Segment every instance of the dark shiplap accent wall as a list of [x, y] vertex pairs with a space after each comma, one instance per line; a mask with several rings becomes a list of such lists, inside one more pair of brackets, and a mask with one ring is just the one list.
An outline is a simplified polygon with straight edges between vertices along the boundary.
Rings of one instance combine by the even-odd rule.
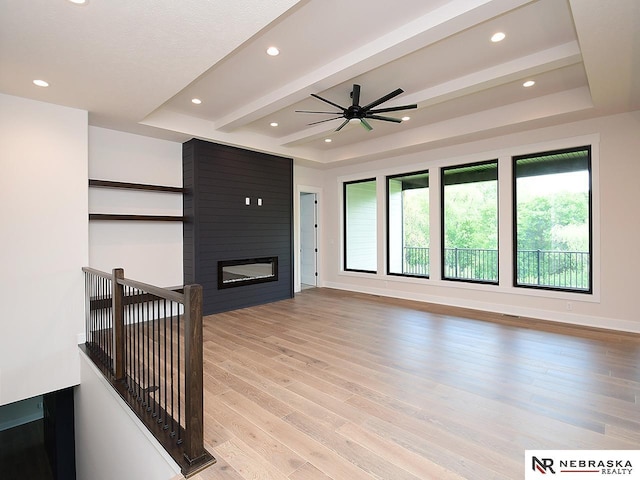
[[[289, 159], [193, 139], [183, 144], [184, 228], [184, 284], [201, 283], [204, 292], [203, 311], [205, 315], [293, 297], [292, 224], [293, 200], [293, 160]], [[217, 265], [218, 260], [229, 260], [278, 256], [278, 281], [218, 290]], [[251, 198], [251, 206], [245, 204], [245, 197]], [[257, 206], [257, 198], [262, 198], [263, 206]]]

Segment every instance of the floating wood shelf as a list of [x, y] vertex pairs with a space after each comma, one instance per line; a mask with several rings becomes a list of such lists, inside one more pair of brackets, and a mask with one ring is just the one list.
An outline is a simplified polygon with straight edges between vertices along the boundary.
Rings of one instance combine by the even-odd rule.
[[89, 187], [96, 187], [120, 189], [128, 189], [148, 191], [153, 191], [173, 193], [183, 193], [184, 189], [180, 187], [144, 184], [123, 182], [93, 179], [89, 179]]
[[[144, 191], [150, 191], [172, 193], [183, 193], [185, 189], [178, 187], [133, 183], [93, 179], [89, 179], [89, 187], [121, 189], [126, 189]], [[146, 221], [179, 222], [185, 221], [183, 216], [163, 215], [142, 215], [120, 214], [89, 214], [89, 220], [110, 221]]]
[[180, 222], [184, 221], [184, 216], [152, 215], [141, 215], [119, 214], [89, 214], [89, 220], [110, 221], [152, 221], [175, 222]]

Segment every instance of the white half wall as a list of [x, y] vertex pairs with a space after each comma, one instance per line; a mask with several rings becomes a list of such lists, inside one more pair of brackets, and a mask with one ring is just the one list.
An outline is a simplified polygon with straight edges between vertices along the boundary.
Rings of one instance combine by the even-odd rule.
[[0, 222], [2, 234], [0, 257], [3, 273], [0, 279], [0, 302], [2, 306], [0, 317], [0, 405], [79, 384], [78, 338], [84, 330], [84, 286], [82, 269], [88, 262], [87, 159], [87, 112], [17, 97], [0, 94]]
[[[183, 284], [183, 231], [181, 222], [115, 221], [91, 221], [89, 225], [89, 259], [91, 267], [108, 272], [115, 268], [124, 268], [126, 277], [162, 287], [171, 287]], [[182, 144], [173, 142], [95, 127], [89, 127], [89, 178], [93, 179], [178, 187], [182, 187]], [[89, 191], [89, 213], [133, 214], [142, 215], [183, 215], [182, 194], [92, 187]]]
[[[636, 111], [541, 129], [356, 165], [335, 168], [323, 171], [324, 217], [321, 249], [324, 253], [324, 286], [375, 294], [491, 311], [502, 313], [640, 333], [640, 318], [637, 313], [638, 275], [640, 268], [640, 250], [637, 246], [640, 230], [636, 211], [640, 201], [640, 162], [637, 155], [640, 150], [640, 111]], [[508, 166], [511, 155], [532, 153], [587, 144], [594, 144], [594, 247], [594, 295], [514, 288], [509, 275], [501, 275], [500, 285], [481, 285], [430, 279], [415, 279], [385, 275], [386, 248], [384, 208], [378, 214], [378, 255], [380, 267], [377, 274], [344, 272], [341, 267], [342, 223], [341, 182], [375, 177], [379, 178], [378, 205], [385, 205], [384, 183], [386, 175], [406, 173], [429, 169], [437, 176], [442, 166], [499, 158], [502, 166]], [[510, 247], [510, 193], [500, 198], [501, 220], [500, 247]], [[509, 193], [509, 171], [498, 182], [505, 182], [503, 191]], [[439, 232], [439, 226], [433, 225], [431, 232]], [[431, 218], [439, 219], [438, 211]]]
[[81, 352], [81, 385], [74, 389], [74, 417], [76, 452], [76, 472], [78, 480], [108, 480], [119, 479], [170, 480], [181, 472], [179, 467], [114, 390], [85, 354]]

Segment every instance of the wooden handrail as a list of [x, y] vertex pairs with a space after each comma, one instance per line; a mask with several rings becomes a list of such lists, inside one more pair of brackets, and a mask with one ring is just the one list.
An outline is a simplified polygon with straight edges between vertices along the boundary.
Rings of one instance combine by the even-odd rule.
[[82, 271], [86, 273], [89, 273], [103, 278], [112, 279], [112, 274], [108, 273], [89, 267], [82, 267]]

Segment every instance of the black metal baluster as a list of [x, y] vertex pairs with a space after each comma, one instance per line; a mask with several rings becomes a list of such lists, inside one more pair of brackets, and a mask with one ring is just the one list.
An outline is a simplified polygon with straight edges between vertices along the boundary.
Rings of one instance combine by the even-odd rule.
[[158, 301], [157, 330], [157, 350], [158, 372], [158, 378], [157, 385], [158, 387], [156, 396], [157, 412], [157, 423], [161, 423], [162, 419], [161, 409], [162, 403], [162, 394], [161, 385], [162, 387], [161, 376], [162, 369], [161, 366], [161, 354], [162, 356], [161, 347], [161, 306], [160, 301]]
[[93, 350], [95, 354], [99, 357], [100, 353], [99, 349], [100, 347], [100, 326], [103, 313], [103, 305], [102, 292], [103, 280], [101, 276], [96, 279], [97, 296], [96, 297], [98, 301], [96, 305], [99, 307], [96, 311], [95, 326], [93, 333]]
[[173, 303], [171, 300], [170, 304], [170, 323], [169, 327], [170, 331], [170, 383], [171, 416], [171, 425], [170, 434], [172, 437], [175, 436], [174, 418], [175, 413], [174, 412], [174, 360], [173, 343], [174, 339], [173, 328]]
[[[106, 338], [106, 333], [108, 326], [108, 320], [111, 309], [108, 307], [103, 310], [103, 316], [101, 328], [101, 348], [103, 359], [103, 366], [108, 367], [108, 348]], [[109, 279], [105, 277], [103, 286], [104, 292], [104, 296], [109, 299]]]
[[[156, 380], [156, 367], [155, 369], [156, 361], [156, 321], [157, 317], [156, 312], [156, 305], [159, 303], [155, 300], [152, 306], [153, 314], [153, 321], [151, 326], [152, 334], [152, 346], [153, 350], [152, 355], [152, 382], [154, 386], [154, 392], [155, 390], [155, 385], [159, 384]], [[153, 409], [152, 413], [152, 417], [156, 417], [157, 415], [156, 407], [157, 403], [157, 399], [154, 395]]]
[[108, 325], [105, 331], [105, 339], [107, 346], [107, 350], [108, 368], [109, 372], [113, 373], [114, 362], [113, 361], [113, 320], [114, 316], [113, 305], [113, 294], [114, 290], [113, 285], [113, 279], [108, 281], [109, 289], [109, 296], [111, 299], [111, 306], [110, 313], [107, 317], [107, 321]]
[[90, 319], [90, 295], [88, 275], [86, 271], [84, 274], [84, 280], [85, 302], [85, 345], [88, 340], [88, 326]]
[[133, 387], [134, 389], [133, 394], [135, 399], [139, 398], [139, 394], [138, 387], [139, 389], [138, 368], [138, 351], [137, 353], [138, 345], [137, 331], [139, 308], [138, 299], [139, 291], [136, 287], [134, 290], [134, 296], [132, 300], [134, 316], [132, 327], [133, 349], [132, 353], [133, 363]]
[[[103, 364], [105, 367], [109, 368], [109, 345], [107, 341], [107, 332], [109, 329], [109, 317], [112, 310], [114, 306], [106, 302], [105, 305], [109, 305], [109, 307], [104, 309], [104, 314], [102, 318], [102, 327], [100, 330], [100, 334], [102, 346], [102, 353], [104, 361]], [[104, 294], [105, 298], [110, 298], [109, 291], [109, 285], [111, 280], [105, 277], [104, 282]]]
[[127, 304], [127, 309], [128, 313], [127, 318], [127, 327], [126, 325], [128, 352], [128, 375], [127, 373], [128, 390], [131, 394], [133, 390], [133, 334], [132, 329], [134, 313], [132, 298], [134, 294], [132, 287], [129, 287], [125, 301]]
[[168, 408], [168, 395], [167, 388], [168, 384], [167, 379], [167, 368], [168, 364], [167, 359], [167, 307], [166, 299], [164, 299], [164, 379], [163, 383], [164, 387], [164, 423], [163, 428], [166, 429], [168, 428], [167, 416]]
[[[104, 366], [109, 368], [109, 344], [107, 340], [107, 332], [109, 329], [109, 317], [113, 310], [113, 306], [108, 302], [105, 304], [110, 306], [104, 309], [104, 313], [102, 327], [101, 331], [102, 341], [102, 353], [104, 360]], [[111, 284], [111, 280], [105, 277], [104, 282], [104, 295], [106, 299], [111, 299], [109, 285]]]
[[127, 302], [130, 287], [123, 285], [123, 307], [124, 313], [123, 317], [123, 322], [124, 352], [124, 381], [127, 388], [129, 384], [128, 376], [130, 357], [129, 358], [130, 353], [128, 332], [129, 314], [129, 310], [130, 306]]
[[[90, 314], [91, 319], [90, 338], [90, 342], [92, 353], [94, 350], [94, 334], [96, 326], [97, 316], [98, 311], [95, 308]], [[93, 294], [94, 299], [98, 300], [98, 281], [97, 277], [93, 276], [91, 280], [92, 284], [92, 288]], [[97, 301], [95, 304], [98, 305]]]
[[133, 307], [133, 303], [131, 300], [134, 294], [133, 290], [130, 286], [129, 291], [128, 309], [129, 313], [127, 331], [129, 347], [129, 361], [128, 390], [131, 394], [134, 388], [133, 381], [133, 370], [134, 366], [133, 361], [133, 350], [134, 346], [133, 341], [133, 334], [132, 330], [134, 313]]
[[98, 311], [96, 326], [97, 327], [94, 333], [95, 339], [95, 352], [98, 356], [101, 362], [102, 358], [100, 355], [100, 345], [101, 341], [100, 332], [102, 322], [102, 318], [104, 314], [103, 305], [102, 294], [104, 279], [100, 277], [99, 282], [98, 292], [100, 300], [100, 308]]
[[149, 301], [146, 301], [146, 314], [145, 329], [144, 329], [146, 340], [146, 350], [144, 353], [146, 356], [146, 362], [144, 363], [145, 381], [145, 392], [143, 405], [146, 407], [147, 412], [150, 411], [150, 406], [149, 397], [151, 385], [149, 373], [150, 373], [149, 360], [149, 336], [148, 327], [150, 324]]
[[131, 302], [132, 308], [132, 317], [130, 326], [131, 330], [132, 348], [131, 354], [132, 362], [131, 379], [132, 393], [135, 399], [137, 391], [136, 360], [137, 362], [136, 351], [136, 336], [137, 306], [136, 301], [137, 293], [137, 289], [133, 289], [132, 294]]
[[86, 331], [86, 341], [90, 349], [91, 343], [92, 332], [94, 317], [93, 311], [91, 308], [91, 299], [95, 297], [93, 293], [93, 276], [87, 272], [89, 287], [88, 293], [89, 303], [87, 319], [87, 325], [85, 329]]
[[181, 385], [180, 378], [181, 368], [180, 345], [180, 341], [181, 337], [180, 332], [180, 303], [176, 304], [177, 310], [177, 370], [178, 374], [177, 383], [178, 383], [177, 392], [178, 409], [177, 422], [178, 435], [177, 442], [178, 444], [182, 443], [181, 414]]
[[136, 332], [136, 352], [137, 390], [137, 399], [140, 403], [141, 399], [142, 378], [141, 363], [141, 325], [143, 318], [142, 311], [143, 305], [142, 300], [143, 292], [138, 288], [138, 296], [136, 304], [137, 315]]
[[[103, 308], [101, 311], [101, 315], [99, 333], [99, 344], [101, 355], [102, 364], [105, 364], [104, 332], [105, 324], [105, 318], [107, 314], [107, 308]], [[101, 296], [106, 296], [106, 287], [107, 279], [103, 277], [102, 282], [101, 292]], [[103, 306], [106, 303], [103, 299]]]

